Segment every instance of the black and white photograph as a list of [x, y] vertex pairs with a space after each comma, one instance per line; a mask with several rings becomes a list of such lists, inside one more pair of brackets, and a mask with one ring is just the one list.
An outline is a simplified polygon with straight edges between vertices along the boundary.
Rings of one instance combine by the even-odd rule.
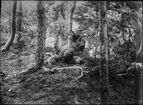
[[0, 67], [0, 104], [15, 104], [54, 105], [68, 105], [72, 104], [87, 105], [117, 105], [115, 104], [125, 105], [132, 104], [139, 105], [143, 105], [143, 59], [142, 55], [143, 51], [143, 30], [142, 25], [143, 5], [142, 1], [97, 1], [63, 0], [64, 1], [56, 0], [1, 0], [0, 3]]

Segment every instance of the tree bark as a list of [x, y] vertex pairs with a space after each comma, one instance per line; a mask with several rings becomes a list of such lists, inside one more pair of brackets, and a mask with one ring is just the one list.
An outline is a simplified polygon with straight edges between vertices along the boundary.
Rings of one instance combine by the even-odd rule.
[[16, 14], [17, 4], [17, 0], [13, 1], [13, 7], [12, 14], [13, 12], [12, 17], [12, 32], [11, 36], [6, 43], [2, 49], [2, 53], [4, 51], [10, 50], [9, 49], [11, 46], [15, 36], [16, 30]]
[[23, 14], [22, 10], [23, 12], [22, 5], [22, 1], [19, 1], [18, 9], [17, 18], [17, 31], [22, 31], [22, 19]]
[[[11, 35], [12, 31], [11, 32], [12, 27], [11, 25], [12, 23], [12, 18], [11, 18], [13, 14], [11, 13], [12, 11], [11, 10], [11, 6], [9, 4], [9, 29], [10, 31], [9, 32]], [[16, 7], [17, 9], [17, 6]]]
[[[73, 18], [73, 14], [75, 9], [76, 3], [76, 1], [68, 1], [71, 2], [70, 6], [71, 4], [71, 8], [69, 8], [69, 13], [68, 20], [67, 25], [68, 23], [67, 27], [68, 25], [68, 32], [71, 33], [72, 31]], [[72, 44], [71, 43], [71, 41], [72, 37], [71, 39], [72, 35], [69, 34], [68, 37], [68, 45]]]
[[62, 36], [63, 38], [62, 34], [64, 33], [61, 33], [62, 29], [62, 27], [60, 25], [58, 29], [58, 34], [56, 36], [56, 40], [54, 44], [54, 47], [56, 51], [56, 55], [57, 54], [60, 52], [62, 45], [63, 41]]
[[71, 37], [72, 37], [70, 33], [72, 32], [72, 27], [73, 19], [73, 15], [76, 5], [76, 1], [68, 1], [67, 4], [67, 15], [66, 13], [67, 17], [66, 19], [68, 20], [66, 20], [67, 26], [67, 32], [69, 33], [68, 38], [68, 45], [72, 44], [71, 43]]
[[101, 56], [100, 63], [100, 88], [101, 100], [101, 104], [106, 105], [104, 104], [109, 104], [109, 80], [108, 65], [108, 42], [107, 31], [106, 16], [106, 1], [99, 1], [99, 32], [101, 44], [100, 47], [100, 58]]
[[17, 1], [19, 2], [18, 6], [17, 19], [17, 34], [15, 36], [14, 43], [19, 43], [19, 41], [22, 36], [20, 32], [22, 32], [22, 14], [23, 16], [22, 9], [22, 1]]
[[[0, 2], [0, 20], [1, 18], [1, 12], [2, 4], [2, 0]], [[0, 93], [0, 104], [3, 104], [2, 99], [2, 95], [0, 91]], [[0, 84], [0, 89], [1, 91], [1, 82]], [[1, 29], [1, 24], [0, 27]], [[1, 59], [0, 62], [1, 64]], [[1, 37], [0, 39], [1, 41]]]
[[[135, 34], [134, 37], [135, 35], [136, 50], [136, 63], [140, 63], [141, 64], [140, 68], [139, 66], [136, 66], [136, 71], [134, 79], [134, 104], [138, 104], [138, 105], [142, 104], [143, 99], [142, 86], [143, 86], [142, 84], [143, 78], [143, 74], [142, 70], [143, 66], [143, 60], [142, 56], [143, 50], [143, 40], [142, 42], [143, 38], [143, 36], [142, 32], [143, 34], [142, 25], [142, 15], [143, 14], [139, 13], [139, 8], [138, 8], [136, 12], [137, 14], [137, 19], [138, 20], [134, 21], [133, 25], [135, 29], [134, 30]], [[138, 5], [136, 6], [139, 7]]]
[[0, 2], [0, 20], [1, 18], [1, 12], [2, 4], [2, 0]]
[[39, 0], [38, 2], [37, 0], [37, 12], [38, 16], [37, 14], [38, 18], [37, 16], [38, 20], [38, 27], [37, 32], [38, 30], [37, 40], [37, 44], [36, 59], [36, 67], [37, 69], [41, 69], [42, 65], [43, 67], [44, 61], [44, 54], [43, 50], [44, 44], [43, 42], [44, 38], [44, 34], [46, 34], [45, 23], [45, 15], [44, 11], [43, 2]]

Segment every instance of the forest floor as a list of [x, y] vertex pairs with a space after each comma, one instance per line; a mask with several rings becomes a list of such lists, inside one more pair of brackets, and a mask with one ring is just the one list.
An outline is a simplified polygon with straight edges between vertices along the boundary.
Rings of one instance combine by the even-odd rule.
[[[32, 73], [29, 73], [25, 75], [21, 76], [20, 75], [22, 72], [26, 70], [34, 64], [34, 59], [33, 54], [24, 51], [16, 54], [15, 52], [9, 51], [1, 54], [1, 69], [5, 74], [5, 78], [4, 76], [1, 80], [2, 87], [1, 85], [1, 90], [3, 102], [5, 104], [100, 104], [100, 91], [99, 78], [91, 78], [90, 76], [86, 75], [85, 75], [81, 78], [77, 80], [74, 79], [80, 75], [79, 71], [59, 72], [50, 73], [46, 71], [43, 70]], [[127, 104], [133, 103], [133, 99], [132, 90], [129, 88], [122, 85], [119, 85], [115, 88], [111, 86], [109, 91], [110, 95], [110, 103], [115, 104]], [[72, 75], [78, 73], [74, 76], [76, 77], [70, 76]]]

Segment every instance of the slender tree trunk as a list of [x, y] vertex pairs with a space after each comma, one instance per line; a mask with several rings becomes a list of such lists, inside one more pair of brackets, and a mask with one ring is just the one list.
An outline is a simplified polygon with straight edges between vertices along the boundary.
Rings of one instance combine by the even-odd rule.
[[100, 63], [100, 67], [101, 65], [100, 72], [100, 89], [101, 99], [101, 103], [102, 105], [109, 104], [109, 88], [108, 90], [109, 86], [109, 78], [108, 74], [109, 76], [108, 71], [108, 47], [107, 32], [106, 16], [106, 1], [99, 1], [99, 31], [100, 31], [99, 33], [101, 42], [100, 51], [100, 58], [101, 56]]
[[[0, 23], [1, 21], [1, 12], [2, 4], [2, 0], [0, 2]], [[3, 104], [2, 99], [2, 95], [0, 91], [0, 93], [0, 104]], [[0, 84], [0, 89], [1, 91], [1, 82]], [[1, 65], [1, 59], [0, 61], [0, 67]], [[0, 28], [1, 30], [1, 26], [0, 24]], [[1, 41], [1, 36], [0, 39]]]
[[[0, 23], [1, 25], [1, 20], [2, 16], [1, 18], [1, 14], [2, 10], [1, 12], [2, 8], [1, 10], [2, 6], [2, 0], [0, 2]], [[0, 24], [0, 30], [2, 33], [2, 29]], [[0, 39], [1, 41], [1, 36]], [[0, 64], [1, 64], [1, 63], [0, 62]]]
[[23, 14], [22, 10], [23, 12], [22, 7], [22, 1], [18, 1], [19, 3], [18, 7], [17, 20], [17, 31], [22, 31], [22, 19]]
[[[70, 34], [72, 31], [72, 27], [73, 19], [73, 15], [76, 5], [76, 1], [68, 1], [68, 5], [67, 18], [67, 23], [66, 21], [67, 25], [67, 30]], [[69, 33], [68, 38], [68, 45], [72, 44], [71, 43], [71, 37], [72, 37]]]
[[12, 14], [13, 16], [11, 8], [11, 3], [9, 2], [10, 3], [8, 8], [9, 10], [9, 27], [8, 34], [11, 34], [12, 33], [12, 29], [11, 31], [12, 28], [12, 24], [11, 26], [12, 22]]
[[1, 12], [2, 4], [2, 0], [0, 2], [0, 20], [1, 18]]
[[141, 104], [142, 100], [143, 102], [143, 98], [142, 94], [143, 95], [142, 91], [143, 85], [142, 83], [143, 79], [143, 70], [142, 72], [143, 66], [143, 54], [142, 56], [143, 50], [143, 40], [142, 42], [143, 38], [143, 36], [142, 32], [143, 34], [142, 27], [142, 16], [137, 10], [138, 15], [137, 13], [137, 20], [133, 23], [135, 30], [134, 29], [135, 33], [134, 37], [135, 35], [136, 49], [136, 63], [140, 63], [142, 65], [138, 66], [135, 67], [137, 67], [136, 70], [134, 81], [134, 104], [139, 104], [137, 105]]
[[18, 6], [17, 19], [17, 34], [15, 36], [14, 43], [19, 43], [19, 41], [22, 36], [21, 34], [22, 30], [22, 14], [23, 16], [22, 9], [22, 1], [17, 1], [19, 2]]
[[44, 38], [44, 34], [46, 34], [45, 23], [45, 15], [44, 11], [43, 2], [39, 0], [38, 2], [37, 0], [37, 14], [38, 18], [37, 16], [38, 20], [38, 27], [37, 32], [38, 30], [37, 40], [37, 44], [36, 59], [36, 65], [37, 69], [41, 69], [42, 65], [43, 67], [44, 61], [44, 54], [43, 50], [44, 44], [43, 42]]
[[[13, 14], [9, 13], [9, 29], [8, 33], [11, 34], [11, 30], [12, 26], [11, 28], [12, 21], [11, 16]], [[10, 10], [9, 9], [9, 11], [10, 11]]]
[[9, 49], [11, 46], [15, 36], [16, 30], [16, 14], [17, 4], [17, 0], [16, 0], [14, 1], [13, 2], [12, 18], [12, 32], [11, 36], [6, 43], [2, 49], [2, 51], [4, 51], [9, 50]]

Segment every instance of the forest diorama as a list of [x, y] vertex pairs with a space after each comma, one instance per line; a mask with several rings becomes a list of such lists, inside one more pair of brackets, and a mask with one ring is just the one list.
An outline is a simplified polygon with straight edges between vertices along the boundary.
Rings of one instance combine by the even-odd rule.
[[[1, 10], [0, 14], [1, 18], [1, 29], [0, 44], [1, 48], [0, 77], [0, 84], [1, 90], [0, 99], [3, 104], [132, 104], [136, 103], [141, 104], [142, 102], [142, 51], [142, 41], [143, 37], [142, 32], [142, 1], [47, 1], [16, 1], [7, 1], [1, 0]], [[33, 5], [27, 5], [31, 3]]]

